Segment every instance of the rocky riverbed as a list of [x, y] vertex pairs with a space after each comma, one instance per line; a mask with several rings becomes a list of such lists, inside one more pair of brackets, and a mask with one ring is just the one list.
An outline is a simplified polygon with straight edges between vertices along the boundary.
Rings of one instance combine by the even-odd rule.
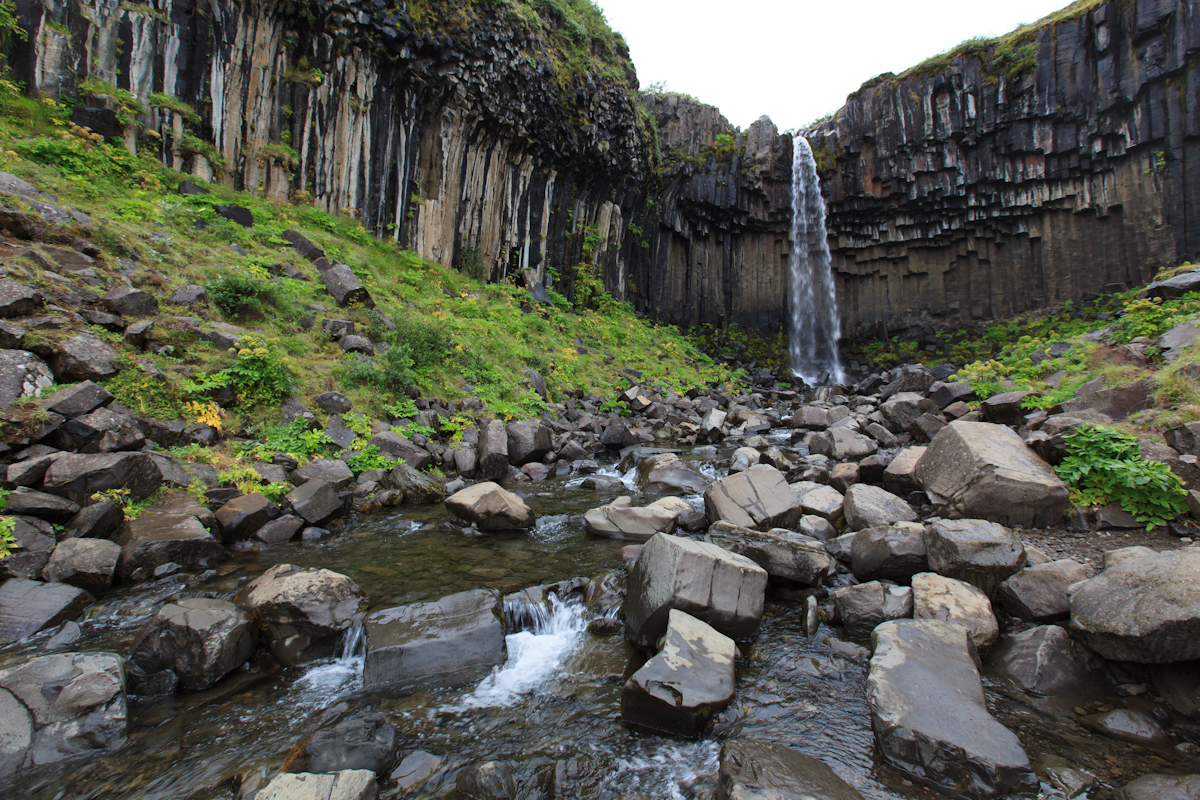
[[[106, 522], [99, 503], [70, 508], [75, 478], [55, 477], [60, 462], [89, 457], [59, 453], [17, 498], [23, 526], [91, 533], [24, 550], [0, 595], [7, 642], [0, 650], [5, 782], [24, 797], [374, 797], [730, 797], [764, 782], [825, 797], [998, 796], [1017, 793], [1107, 798], [1146, 773], [1124, 796], [1142, 797], [1197, 771], [1195, 550], [1178, 529], [1147, 534], [1125, 525], [1114, 511], [1067, 514], [1066, 492], [1049, 466], [1064, 431], [1103, 412], [1017, 414], [1003, 397], [969, 411], [970, 389], [911, 368], [866, 380], [856, 387], [803, 393], [776, 387], [736, 397], [675, 398], [635, 387], [626, 394], [633, 416], [604, 415], [576, 401], [556, 420], [484, 425], [473, 448], [437, 454], [463, 472], [432, 498], [405, 496], [412, 470], [339, 480], [338, 462], [290, 471], [295, 488], [280, 503], [214, 486], [203, 502], [169, 491], [139, 520]], [[285, 535], [263, 535], [289, 516], [302, 520]], [[79, 544], [116, 549], [99, 565]], [[26, 458], [9, 468], [10, 477], [30, 475]], [[1185, 475], [1190, 453], [1171, 452]]]

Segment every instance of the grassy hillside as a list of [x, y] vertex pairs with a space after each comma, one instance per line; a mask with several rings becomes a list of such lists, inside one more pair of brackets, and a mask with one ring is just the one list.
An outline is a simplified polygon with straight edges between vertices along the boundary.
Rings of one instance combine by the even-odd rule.
[[[92, 225], [46, 230], [45, 242], [68, 244], [76, 237], [93, 242], [97, 249], [98, 293], [119, 284], [121, 275], [158, 296], [162, 307], [146, 353], [129, 348], [118, 333], [93, 331], [122, 349], [129, 365], [108, 386], [132, 410], [167, 419], [218, 420], [227, 434], [277, 420], [282, 399], [291, 395], [306, 403], [316, 394], [335, 389], [352, 397], [356, 411], [374, 419], [414, 415], [413, 396], [448, 402], [474, 396], [482, 399], [488, 415], [504, 418], [540, 416], [546, 404], [531, 387], [526, 367], [545, 377], [551, 402], [579, 393], [602, 395], [629, 386], [631, 370], [642, 375], [645, 383], [684, 392], [690, 387], [730, 382], [735, 376], [700, 353], [675, 328], [650, 326], [600, 292], [591, 292], [587, 308], [575, 308], [551, 293], [554, 305], [537, 305], [526, 288], [483, 283], [371, 237], [354, 219], [332, 216], [304, 204], [277, 203], [214, 186], [210, 194], [180, 195], [177, 187], [187, 176], [163, 168], [151, 154], [133, 155], [69, 124], [70, 107], [47, 100], [31, 100], [8, 82], [0, 85], [0, 167], [92, 216]], [[347, 263], [369, 289], [377, 307], [338, 309], [314, 270], [280, 235], [294, 228], [325, 250], [330, 260]], [[376, 358], [344, 353], [320, 327], [324, 318], [352, 320], [371, 341], [389, 344]], [[258, 338], [244, 340], [241, 353], [223, 351], [197, 336], [188, 318], [239, 325]], [[63, 290], [28, 256], [10, 262], [10, 276], [52, 293]], [[166, 303], [175, 288], [189, 283], [207, 287], [208, 303], [191, 309]], [[246, 229], [217, 215], [216, 207], [229, 203], [251, 209], [255, 226]], [[236, 390], [237, 404], [218, 412], [208, 400], [224, 385]], [[272, 274], [285, 261], [307, 273], [308, 282]], [[30, 331], [31, 341], [63, 332]], [[316, 326], [303, 330], [300, 321], [315, 314]]]

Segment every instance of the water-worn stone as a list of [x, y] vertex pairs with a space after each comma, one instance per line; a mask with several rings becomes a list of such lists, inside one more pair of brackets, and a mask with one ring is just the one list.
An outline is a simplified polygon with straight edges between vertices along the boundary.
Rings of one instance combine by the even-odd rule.
[[316, 773], [333, 773], [345, 770], [368, 770], [377, 774], [389, 773], [395, 763], [397, 738], [397, 729], [380, 712], [363, 712], [351, 716], [330, 727], [320, 730], [310, 738], [304, 748], [303, 756], [307, 761], [306, 769]]
[[81, 589], [93, 595], [101, 595], [110, 589], [122, 547], [105, 539], [70, 538], [63, 541], [55, 548], [42, 572], [43, 579], [49, 582], [61, 582]]
[[142, 500], [154, 493], [162, 485], [162, 474], [149, 453], [133, 452], [99, 454], [66, 454], [56, 459], [48, 468], [43, 479], [43, 485], [46, 491], [69, 499], [81, 505], [87, 502], [93, 494], [113, 489], [128, 488], [130, 501]]
[[389, 475], [394, 490], [402, 492], [402, 503], [410, 505], [430, 504], [442, 501], [446, 496], [446, 487], [442, 480], [428, 473], [418, 471], [406, 463], [400, 462], [392, 469]]
[[123, 661], [115, 652], [53, 654], [30, 659], [0, 672], [0, 778], [18, 769], [54, 763], [73, 756], [119, 749], [125, 742], [127, 714], [126, 693]]
[[633, 507], [629, 497], [621, 497], [610, 504], [589, 510], [584, 516], [584, 526], [588, 533], [606, 538], [636, 541], [646, 541], [658, 533], [674, 533], [680, 514], [691, 509], [690, 505], [676, 497], [662, 498], [644, 507]]
[[11, 578], [0, 585], [0, 644], [16, 641], [63, 622], [79, 618], [94, 599], [89, 593], [76, 587], [60, 583], [46, 583], [20, 578]]
[[1039, 784], [1018, 738], [989, 713], [966, 629], [957, 624], [933, 620], [894, 620], [879, 625], [872, 634], [873, 651], [867, 683], [867, 698], [872, 714], [872, 725], [881, 754], [892, 767], [918, 782], [929, 785], [950, 796], [986, 800], [1007, 794], [1036, 793]]
[[873, 439], [844, 427], [838, 427], [813, 435], [807, 439], [810, 453], [827, 456], [835, 461], [856, 461], [878, 452], [878, 445]]
[[642, 647], [653, 647], [665, 631], [670, 611], [678, 609], [694, 616], [735, 639], [748, 638], [759, 627], [763, 611], [768, 573], [752, 561], [711, 544], [659, 533], [647, 543], [630, 571], [624, 607], [627, 637]]
[[1105, 568], [1100, 574], [1082, 583], [1073, 594], [1070, 601], [1072, 635], [1107, 659], [1145, 663], [1167, 663], [1200, 659], [1200, 550], [1193, 547], [1164, 552], [1130, 552], [1112, 560], [1106, 555]]
[[1067, 618], [1070, 613], [1068, 589], [1072, 584], [1086, 579], [1086, 567], [1072, 560], [1067, 559], [1031, 566], [1019, 571], [1000, 584], [998, 597], [1001, 605], [1009, 614], [1029, 622], [1048, 622]]
[[720, 767], [716, 800], [863, 800], [862, 795], [842, 779], [825, 763], [781, 744], [738, 738], [726, 740], [722, 746], [719, 759]]
[[1151, 774], [1142, 776], [1126, 785], [1123, 790], [1124, 800], [1200, 800], [1200, 775], [1167, 775]]
[[210, 568], [227, 558], [227, 552], [196, 516], [185, 514], [145, 514], [122, 525], [113, 536], [113, 541], [123, 546], [117, 567], [116, 578], [126, 582], [139, 582], [177, 572]]
[[17, 399], [38, 396], [42, 390], [54, 384], [54, 375], [50, 367], [37, 356], [30, 352], [22, 350], [0, 350], [0, 407], [7, 408]]
[[881, 579], [903, 582], [908, 582], [913, 575], [928, 570], [928, 563], [924, 527], [913, 522], [900, 522], [891, 525], [869, 528], [859, 531], [850, 540], [850, 560], [855, 577], [862, 581]]
[[1000, 583], [1025, 566], [1026, 558], [1023, 544], [1011, 531], [999, 524], [982, 520], [936, 520], [925, 526], [925, 539], [930, 570], [941, 575], [957, 579], [977, 587], [990, 597], [995, 595]]
[[305, 520], [289, 513], [267, 523], [253, 533], [255, 538], [266, 544], [280, 544], [290, 541], [305, 525]]
[[471, 800], [515, 800], [518, 796], [517, 784], [508, 765], [497, 761], [488, 761], [467, 767], [459, 772], [455, 779], [455, 787], [460, 795]]
[[1131, 743], [1156, 747], [1162, 747], [1171, 743], [1172, 739], [1153, 716], [1137, 710], [1121, 708], [1082, 717], [1080, 721], [1084, 726], [1100, 734]]
[[879, 487], [863, 484], [857, 484], [850, 487], [846, 492], [843, 503], [843, 510], [848, 530], [857, 530], [890, 525], [900, 522], [915, 522], [919, 516], [906, 501]]
[[367, 653], [364, 669], [364, 687], [385, 687], [409, 693], [421, 689], [461, 686], [478, 680], [507, 658], [502, 606], [499, 593], [492, 590], [480, 589], [447, 596], [435, 601], [376, 611], [367, 617], [364, 629]]
[[1069, 491], [1051, 468], [1007, 426], [959, 420], [950, 424], [937, 435], [917, 464], [916, 478], [942, 517], [950, 518], [984, 519], [1008, 526], [1036, 527], [1053, 525], [1060, 519], [1069, 502]]
[[269, 521], [276, 519], [282, 514], [278, 507], [261, 494], [255, 493], [237, 497], [226, 503], [216, 511], [216, 516], [224, 544], [229, 545], [249, 538]]
[[1053, 625], [1044, 625], [1002, 637], [994, 651], [989, 655], [988, 670], [1023, 690], [1039, 696], [1078, 695], [1102, 691], [1110, 686], [1103, 660], [1082, 645], [1072, 640], [1064, 628]]
[[870, 581], [865, 583], [833, 590], [830, 595], [842, 624], [849, 635], [856, 638], [867, 638], [879, 624], [892, 619], [911, 618], [913, 610], [912, 588], [885, 584], [879, 581]]
[[926, 453], [927, 447], [920, 446], [905, 448], [896, 455], [888, 465], [884, 472], [882, 483], [884, 489], [898, 495], [902, 495], [910, 493], [921, 488], [916, 479], [916, 466], [920, 459]]
[[784, 475], [774, 467], [758, 464], [739, 474], [730, 476], [713, 483], [704, 493], [705, 510], [710, 522], [724, 521], [741, 527], [754, 528], [763, 531], [778, 527], [793, 529], [803, 513], [803, 509], [796, 494], [787, 483]]
[[972, 644], [979, 649], [989, 647], [997, 641], [999, 633], [998, 624], [987, 596], [974, 586], [957, 580], [932, 573], [920, 573], [912, 577], [913, 601], [914, 605], [913, 616], [919, 620], [940, 620], [958, 623], [968, 630]]
[[702, 621], [677, 609], [670, 609], [666, 630], [660, 641], [661, 651], [645, 663], [624, 685], [621, 703], [621, 719], [629, 727], [654, 733], [695, 738], [701, 734], [712, 716], [725, 708], [733, 700], [736, 647], [734, 641]]
[[661, 453], [643, 457], [637, 464], [637, 486], [646, 494], [651, 496], [660, 494], [675, 495], [686, 495], [704, 492], [711, 483], [709, 479], [682, 461], [677, 453]]
[[836, 575], [836, 566], [821, 542], [808, 539], [794, 532], [780, 529], [763, 532], [719, 522], [709, 527], [705, 540], [733, 553], [744, 556], [760, 566], [773, 578], [780, 578], [811, 586], [821, 585]]
[[376, 800], [378, 793], [375, 773], [368, 770], [346, 770], [331, 774], [299, 773], [281, 773], [272, 779], [269, 784], [254, 796], [254, 800]]
[[354, 616], [366, 605], [365, 592], [349, 577], [324, 569], [302, 568], [287, 564], [280, 564], [269, 569], [243, 589], [234, 599], [237, 605], [248, 613], [255, 622], [267, 626], [272, 652], [284, 663], [291, 664], [333, 653], [336, 638], [351, 626]]
[[445, 499], [445, 505], [452, 515], [474, 525], [481, 531], [494, 531], [533, 528], [537, 518], [527, 504], [517, 495], [492, 482], [484, 482], [462, 490]]
[[255, 630], [248, 616], [233, 603], [209, 598], [185, 598], [164, 605], [142, 633], [132, 649], [131, 661], [147, 675], [170, 669], [175, 672], [183, 689], [197, 691], [210, 687], [230, 672], [245, 663], [252, 656], [256, 646]]

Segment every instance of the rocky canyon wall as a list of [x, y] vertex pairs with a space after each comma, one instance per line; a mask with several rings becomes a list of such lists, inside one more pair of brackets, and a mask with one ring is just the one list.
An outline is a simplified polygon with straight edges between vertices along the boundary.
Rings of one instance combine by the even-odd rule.
[[845, 107], [810, 136], [821, 165], [828, 206], [828, 227], [845, 330], [874, 336], [936, 320], [988, 320], [1149, 280], [1159, 267], [1200, 257], [1200, 9], [1193, 0], [1126, 0], [1093, 4], [1087, 11], [1016, 38], [1012, 49], [959, 57], [943, 67], [876, 79], [849, 99]]

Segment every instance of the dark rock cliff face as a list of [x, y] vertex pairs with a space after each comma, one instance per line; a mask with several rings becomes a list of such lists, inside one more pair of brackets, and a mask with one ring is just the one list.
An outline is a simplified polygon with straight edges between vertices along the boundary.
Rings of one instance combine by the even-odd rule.
[[850, 98], [838, 115], [809, 136], [820, 161], [828, 206], [828, 224], [845, 330], [877, 334], [937, 320], [992, 320], [1090, 293], [1146, 281], [1159, 267], [1200, 256], [1200, 8], [1191, 0], [1127, 0], [1103, 3], [1079, 17], [1042, 28], [1033, 39], [1037, 61], [1026, 70], [997, 69], [995, 60], [963, 57], [936, 74], [878, 81]]
[[[150, 107], [141, 124], [162, 134], [167, 165], [281, 199], [305, 191], [325, 210], [358, 215], [365, 226], [448, 266], [459, 266], [464, 248], [477, 248], [495, 280], [517, 270], [578, 261], [581, 226], [620, 229], [620, 206], [632, 206], [645, 171], [646, 138], [625, 82], [597, 75], [568, 76], [547, 57], [544, 42], [506, 16], [503, 7], [457, 0], [437, 4], [444, 30], [414, 23], [404, 2], [317, 0], [241, 3], [224, 0], [157, 0], [149, 5], [118, 5], [107, 0], [19, 0], [19, 17], [31, 40], [14, 62], [28, 85], [51, 96], [74, 96], [85, 77], [109, 82], [144, 99], [156, 91], [179, 99], [199, 113], [198, 138], [214, 143], [219, 157], [207, 157], [189, 146], [182, 113]], [[288, 142], [297, 158], [277, 147]]]

